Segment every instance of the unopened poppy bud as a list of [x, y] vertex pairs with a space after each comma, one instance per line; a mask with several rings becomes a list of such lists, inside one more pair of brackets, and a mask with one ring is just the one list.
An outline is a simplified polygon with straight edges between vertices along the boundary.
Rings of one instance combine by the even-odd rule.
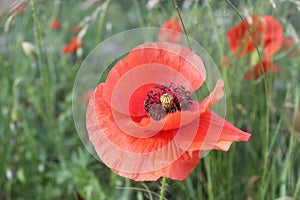
[[35, 46], [31, 43], [27, 42], [22, 42], [22, 48], [25, 54], [30, 57], [36, 58], [38, 54], [37, 55], [37, 50]]

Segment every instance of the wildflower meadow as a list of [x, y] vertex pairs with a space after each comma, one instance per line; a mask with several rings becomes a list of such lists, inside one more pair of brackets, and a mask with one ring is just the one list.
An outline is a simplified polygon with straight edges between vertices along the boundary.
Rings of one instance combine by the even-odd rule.
[[85, 0], [2, 0], [0, 4], [0, 87], [0, 133], [1, 137], [0, 154], [0, 200], [32, 199], [121, 200], [169, 199], [248, 200], [300, 200], [300, 22], [300, 0], [225, 0], [221, 1], [205, 0]]

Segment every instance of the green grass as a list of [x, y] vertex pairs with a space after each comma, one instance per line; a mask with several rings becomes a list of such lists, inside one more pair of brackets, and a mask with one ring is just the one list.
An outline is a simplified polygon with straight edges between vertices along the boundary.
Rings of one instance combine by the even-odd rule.
[[[74, 0], [70, 1], [39, 1], [34, 4], [28, 3], [23, 13], [18, 13], [11, 23], [7, 32], [0, 32], [0, 87], [0, 142], [0, 199], [75, 199], [81, 197], [85, 199], [159, 199], [161, 182], [136, 182], [116, 175], [107, 167], [95, 159], [85, 148], [81, 142], [75, 128], [72, 113], [72, 90], [75, 77], [81, 63], [91, 50], [100, 42], [114, 34], [134, 28], [151, 26], [158, 27], [171, 16], [176, 17], [177, 13], [171, 0], [165, 1], [151, 10], [146, 9], [146, 0], [115, 1], [111, 0], [97, 18], [90, 24], [85, 36], [82, 54], [73, 63], [71, 56], [63, 55], [61, 49], [73, 37], [70, 28], [94, 12], [97, 6], [93, 6], [85, 10], [79, 9], [82, 1]], [[249, 67], [249, 58], [236, 58], [228, 69], [219, 69], [225, 82], [226, 98], [226, 119], [241, 129], [252, 131], [250, 142], [233, 144], [229, 152], [212, 151], [209, 155], [203, 158], [190, 176], [184, 181], [167, 180], [165, 195], [167, 199], [207, 199], [211, 200], [244, 199], [273, 199], [290, 196], [300, 200], [300, 152], [299, 133], [294, 130], [292, 123], [299, 104], [300, 94], [300, 53], [292, 57], [284, 55], [276, 61], [281, 67], [279, 74], [250, 82], [243, 81], [243, 75]], [[226, 41], [226, 31], [241, 19], [225, 1], [206, 1], [181, 10], [188, 35], [201, 44], [217, 64], [229, 51]], [[271, 1], [248, 1], [232, 1], [243, 17], [245, 12], [261, 14], [271, 14], [280, 20], [286, 35], [294, 31], [294, 37], [299, 39], [300, 26], [297, 21], [300, 13], [292, 2], [276, 2], [276, 10], [272, 6]], [[26, 56], [21, 47], [22, 41], [28, 41], [38, 47], [38, 59]], [[49, 29], [49, 23], [56, 18], [61, 19], [61, 28], [56, 31]], [[0, 29], [3, 30], [9, 14], [7, 13], [0, 18]]]

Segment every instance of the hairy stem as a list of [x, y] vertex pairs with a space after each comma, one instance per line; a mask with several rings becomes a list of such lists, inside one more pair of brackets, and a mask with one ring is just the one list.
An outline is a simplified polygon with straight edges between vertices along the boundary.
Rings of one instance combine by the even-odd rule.
[[166, 181], [166, 179], [168, 178], [164, 177], [162, 178], [162, 182], [160, 194], [160, 200], [163, 200], [164, 198], [165, 191]]

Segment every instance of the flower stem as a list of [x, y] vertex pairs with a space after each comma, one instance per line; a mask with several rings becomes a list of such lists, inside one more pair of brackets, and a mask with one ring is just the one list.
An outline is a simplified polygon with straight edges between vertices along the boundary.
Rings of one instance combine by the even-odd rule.
[[[265, 132], [263, 141], [263, 162], [261, 184], [261, 185], [265, 187], [260, 187], [261, 193], [261, 199], [265, 199], [266, 195], [266, 189], [265, 185], [267, 185], [267, 175], [270, 169], [269, 168], [269, 162], [270, 150], [269, 146], [270, 134], [270, 120], [269, 122], [270, 116], [270, 109], [271, 99], [272, 95], [267, 91], [272, 91], [271, 88], [271, 83], [270, 79], [263, 78], [263, 83], [264, 87], [265, 97], [266, 104], [264, 114], [265, 112], [265, 121], [264, 132]], [[252, 39], [259, 57], [260, 62], [260, 66], [263, 73], [265, 73], [265, 71], [262, 64], [262, 55], [260, 51], [259, 50], [258, 45], [250, 28], [247, 22], [241, 15], [238, 10], [230, 1], [231, 0], [226, 0], [226, 1], [229, 5], [244, 23]]]
[[166, 183], [166, 179], [168, 178], [164, 177], [162, 178], [162, 182], [160, 194], [160, 200], [163, 200], [164, 198], [165, 189]]
[[191, 45], [190, 42], [186, 29], [181, 15], [179, 9], [178, 5], [176, 1], [177, 0], [173, 0], [174, 5], [178, 14], [180, 20], [185, 34], [186, 36], [187, 42], [190, 49], [192, 51]]
[[[53, 98], [51, 94], [51, 84], [50, 73], [48, 68], [43, 57], [42, 49], [41, 34], [41, 27], [40, 29], [38, 18], [36, 5], [35, 0], [31, 0], [32, 15], [33, 17], [34, 27], [35, 37], [37, 48], [38, 53], [37, 54], [37, 59], [39, 70], [40, 68], [42, 82], [43, 92], [43, 98], [42, 96], [43, 101], [41, 101], [42, 106], [45, 110], [45, 114], [42, 115], [42, 117], [46, 126], [48, 126], [48, 129], [53, 131], [54, 133], [58, 133], [59, 131], [57, 130], [55, 118], [54, 113], [54, 106]], [[62, 144], [61, 146], [61, 141], [65, 141], [59, 136], [61, 135], [57, 134], [56, 135], [53, 140], [54, 141], [54, 145], [62, 159], [65, 163], [65, 151]], [[47, 106], [43, 106], [44, 101], [46, 105]], [[49, 131], [49, 135], [50, 133], [52, 138], [53, 136]]]
[[98, 27], [99, 42], [100, 41], [104, 40], [103, 39], [102, 36], [103, 38], [103, 30], [105, 23], [105, 19], [107, 12], [110, 2], [110, 0], [109, 0], [105, 2], [101, 5], [101, 11], [102, 11], [99, 16]]
[[35, 1], [33, 0], [31, 0], [32, 13], [33, 17], [34, 25], [35, 37], [37, 48], [38, 53], [37, 54], [37, 60], [40, 72], [41, 72], [41, 76], [43, 85], [43, 87], [45, 102], [47, 106], [48, 117], [50, 117], [50, 119], [53, 115], [52, 108], [52, 99], [50, 93], [50, 77], [48, 68], [44, 65], [42, 58], [42, 54], [41, 35], [41, 31], [39, 25], [36, 7]]

